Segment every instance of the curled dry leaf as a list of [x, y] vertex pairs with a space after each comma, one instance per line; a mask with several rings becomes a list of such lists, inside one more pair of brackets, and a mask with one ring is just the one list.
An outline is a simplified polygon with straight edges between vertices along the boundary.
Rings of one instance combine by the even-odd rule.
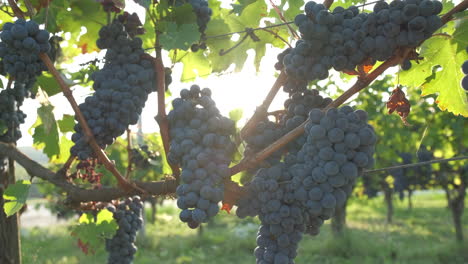
[[392, 93], [386, 105], [388, 110], [389, 110], [389, 114], [391, 114], [395, 111], [398, 113], [405, 125], [409, 126], [409, 123], [407, 122], [407, 118], [410, 112], [410, 110], [411, 106], [409, 101], [406, 97], [404, 92], [401, 90], [399, 86], [397, 86], [392, 92]]

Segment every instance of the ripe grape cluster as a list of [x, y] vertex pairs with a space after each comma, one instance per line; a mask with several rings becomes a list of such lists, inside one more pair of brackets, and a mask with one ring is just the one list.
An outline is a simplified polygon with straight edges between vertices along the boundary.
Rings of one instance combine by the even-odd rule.
[[13, 143], [21, 138], [21, 131], [19, 128], [20, 124], [23, 124], [26, 116], [19, 108], [16, 104], [14, 90], [10, 89], [5, 89], [0, 92], [0, 129], [5, 128], [6, 131], [0, 130], [0, 142]]
[[331, 12], [326, 9], [324, 5], [311, 1], [305, 4], [305, 14], [300, 14], [295, 17], [295, 23], [299, 28], [302, 39], [298, 41], [295, 46], [283, 59], [284, 69], [288, 76], [288, 81], [284, 88], [287, 92], [292, 92], [305, 89], [308, 81], [327, 78], [332, 67], [338, 71], [353, 71], [357, 65], [366, 64], [372, 64], [377, 60], [382, 61], [390, 58], [399, 47], [416, 47], [425, 39], [429, 38], [442, 24], [439, 14], [443, 8], [441, 2], [429, 0], [394, 0], [389, 4], [381, 0], [375, 4], [373, 12], [369, 13], [359, 13], [358, 7], [352, 6], [347, 9], [338, 6]]
[[188, 89], [181, 90], [180, 97], [172, 101], [173, 110], [168, 113], [171, 140], [168, 161], [182, 168], [181, 176], [182, 184], [178, 186], [176, 192], [178, 197], [177, 204], [181, 210], [180, 217], [181, 221], [186, 222], [190, 228], [195, 228], [217, 214], [219, 210], [218, 203], [224, 198], [224, 180], [230, 176], [228, 166], [235, 149], [235, 145], [230, 138], [235, 132], [235, 123], [231, 120], [220, 115], [219, 111], [211, 97], [211, 90], [207, 88], [202, 89], [197, 85], [193, 85]]
[[239, 200], [236, 213], [239, 217], [254, 216], [258, 215], [262, 224], [258, 232], [257, 241], [257, 247], [254, 253], [257, 259], [257, 263], [294, 263], [298, 245], [303, 233], [317, 235], [323, 222], [333, 216], [336, 207], [342, 206], [351, 192], [357, 178], [361, 173], [363, 169], [372, 167], [374, 162], [373, 155], [375, 149], [376, 137], [373, 127], [367, 124], [367, 112], [360, 110], [354, 111], [351, 107], [345, 106], [338, 109], [332, 108], [324, 112], [318, 108], [312, 109], [308, 114], [309, 121], [306, 126], [305, 131], [306, 138], [300, 151], [290, 151], [286, 156], [283, 162], [279, 162], [268, 168], [259, 169], [253, 180], [245, 186], [247, 190], [247, 195]]
[[[465, 75], [462, 79], [460, 84], [465, 91], [468, 91], [468, 60], [466, 60], [462, 65], [461, 69], [463, 73]], [[468, 48], [467, 46], [466, 51], [468, 54]]]
[[[91, 77], [94, 82], [93, 87], [95, 91], [93, 95], [86, 98], [84, 103], [79, 106], [99, 146], [103, 148], [112, 143], [116, 138], [125, 132], [126, 128], [130, 125], [136, 124], [147, 99], [149, 93], [155, 91], [155, 77], [152, 63], [150, 59], [145, 58], [145, 53], [142, 47], [142, 41], [139, 37], [132, 38], [125, 30], [125, 25], [118, 20], [114, 20], [110, 25], [103, 26], [99, 32], [99, 38], [96, 45], [101, 49], [107, 49], [105, 56], [106, 63], [102, 69], [93, 73]], [[83, 160], [94, 156], [91, 147], [86, 141], [81, 125], [77, 123], [72, 139], [75, 144], [71, 149], [71, 154]]]
[[117, 206], [111, 205], [106, 208], [113, 213], [113, 216], [118, 225], [118, 230], [112, 239], [106, 239], [106, 249], [109, 253], [108, 262], [110, 264], [128, 264], [133, 263], [134, 254], [136, 253], [137, 249], [135, 243], [137, 231], [142, 227], [143, 221], [143, 217], [142, 213], [143, 209], [143, 203], [138, 195], [132, 198], [128, 198], [121, 202]]
[[35, 83], [36, 79], [42, 72], [47, 69], [45, 65], [39, 58], [39, 53], [48, 53], [51, 47], [49, 43], [49, 31], [39, 29], [39, 25], [33, 20], [26, 21], [23, 19], [17, 19], [14, 23], [8, 22], [4, 24], [0, 36], [0, 57], [3, 73], [8, 75], [15, 80], [13, 87], [15, 99], [19, 106], [21, 106], [25, 97], [33, 96], [30, 91]]

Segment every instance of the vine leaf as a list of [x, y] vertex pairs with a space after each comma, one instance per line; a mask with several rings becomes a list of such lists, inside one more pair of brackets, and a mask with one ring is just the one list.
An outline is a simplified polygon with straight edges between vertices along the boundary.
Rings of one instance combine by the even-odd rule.
[[410, 103], [406, 97], [404, 92], [399, 88], [401, 87], [398, 87], [393, 90], [389, 100], [386, 105], [388, 110], [389, 110], [389, 114], [392, 114], [395, 110], [401, 118], [404, 124], [408, 126], [407, 118], [410, 112], [411, 107]]
[[183, 24], [178, 27], [176, 23], [170, 22], [166, 26], [166, 32], [160, 36], [160, 42], [162, 46], [165, 50], [169, 50], [178, 49], [187, 50], [193, 43], [197, 42], [200, 38], [200, 33], [196, 24]]
[[18, 212], [23, 207], [26, 202], [29, 192], [31, 186], [31, 182], [27, 180], [20, 180], [14, 184], [10, 184], [4, 192], [3, 197], [6, 201], [4, 204], [4, 211], [7, 217], [11, 216]]
[[[72, 227], [71, 230], [71, 235], [77, 237], [80, 247], [84, 251], [90, 248], [95, 249], [102, 245], [105, 238], [109, 239], [113, 237], [118, 227], [112, 213], [106, 209], [102, 209], [97, 215], [96, 220], [95, 220], [93, 215], [89, 213], [83, 213], [79, 219], [79, 224]], [[91, 253], [95, 252], [93, 250]]]
[[400, 72], [400, 83], [409, 87], [421, 87], [422, 91], [421, 95], [424, 96], [432, 94], [438, 94], [436, 101], [440, 109], [449, 111], [456, 115], [462, 115], [468, 118], [468, 102], [467, 95], [459, 83], [464, 76], [460, 69], [463, 62], [468, 59], [468, 55], [464, 50], [468, 44], [468, 20], [450, 21], [444, 29], [448, 33], [435, 36], [425, 41], [421, 48], [420, 56], [425, 58], [418, 64], [414, 64], [411, 70]]

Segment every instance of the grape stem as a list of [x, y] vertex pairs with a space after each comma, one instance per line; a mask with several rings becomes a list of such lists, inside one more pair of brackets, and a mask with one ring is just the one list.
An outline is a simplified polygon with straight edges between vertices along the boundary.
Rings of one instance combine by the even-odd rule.
[[126, 180], [120, 173], [104, 152], [99, 146], [96, 142], [95, 138], [88, 125], [77, 103], [76, 102], [70, 89], [61, 76], [53, 64], [48, 55], [44, 53], [40, 53], [39, 56], [46, 66], [49, 71], [54, 77], [58, 83], [64, 95], [70, 103], [74, 111], [79, 123], [83, 129], [86, 139], [92, 148], [94, 152], [97, 156], [99, 160], [105, 167], [109, 171], [113, 174], [117, 181], [119, 186], [126, 191], [130, 191], [135, 188], [142, 192], [144, 191]]
[[126, 131], [127, 133], [127, 155], [128, 163], [125, 178], [128, 179], [129, 179], [132, 169], [132, 144], [131, 135], [131, 131], [128, 127]]
[[273, 100], [280, 89], [284, 84], [287, 78], [286, 72], [281, 71], [280, 75], [278, 77], [261, 105], [257, 108], [253, 116], [250, 118], [242, 129], [240, 133], [241, 138], [244, 139], [250, 135], [259, 121], [266, 117], [268, 109]]
[[15, 2], [14, 0], [8, 0], [8, 2], [14, 13], [16, 17], [20, 18], [25, 19], [24, 13], [18, 6]]
[[[271, 0], [269, 0], [270, 3], [273, 7], [275, 11], [278, 15], [279, 17], [282, 22], [287, 22], [287, 21], [283, 14], [276, 4]], [[300, 37], [294, 29], [288, 24], [286, 24], [291, 33], [295, 39], [300, 39]]]

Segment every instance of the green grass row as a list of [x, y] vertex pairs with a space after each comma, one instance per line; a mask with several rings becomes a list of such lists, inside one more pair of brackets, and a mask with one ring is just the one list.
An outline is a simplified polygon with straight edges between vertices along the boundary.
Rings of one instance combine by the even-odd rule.
[[[456, 243], [450, 211], [446, 207], [445, 195], [441, 194], [422, 194], [414, 197], [414, 207], [410, 212], [405, 203], [395, 201], [394, 224], [385, 224], [386, 209], [381, 198], [370, 200], [352, 200], [348, 206], [347, 231], [343, 237], [337, 238], [333, 236], [328, 222], [323, 226], [319, 235], [315, 237], [305, 236], [300, 245], [299, 254], [295, 262], [299, 264], [326, 263], [418, 263], [425, 264], [434, 263], [449, 264], [468, 263], [468, 240], [464, 244]], [[152, 263], [181, 264], [256, 263], [251, 251], [255, 248], [255, 237], [258, 226], [258, 219], [239, 220], [235, 215], [221, 212], [213, 222], [203, 227], [202, 231], [189, 229], [178, 220], [178, 209], [170, 205], [159, 208], [156, 224], [146, 224], [146, 238], [140, 238], [138, 243], [139, 250], [135, 259], [136, 264]], [[106, 263], [106, 253], [102, 247], [95, 249], [97, 254], [86, 256], [76, 247], [76, 240], [70, 236], [66, 226], [43, 229], [22, 229], [22, 251], [24, 263], [70, 264], [81, 263], [91, 264]], [[468, 213], [465, 213], [463, 221], [466, 241], [468, 239]]]

